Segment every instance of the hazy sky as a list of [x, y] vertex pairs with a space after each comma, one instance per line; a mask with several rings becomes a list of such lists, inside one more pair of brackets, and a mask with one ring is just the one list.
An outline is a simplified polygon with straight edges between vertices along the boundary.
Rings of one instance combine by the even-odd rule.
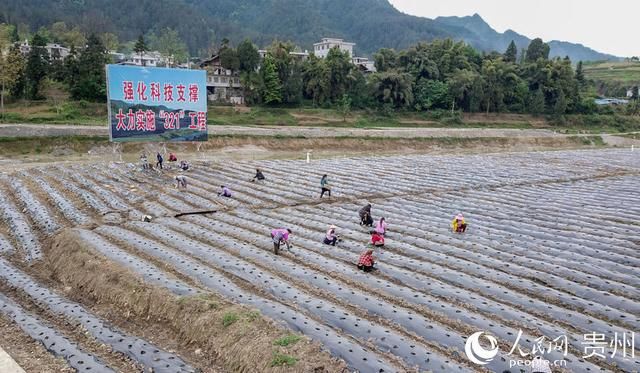
[[610, 0], [606, 1], [584, 0], [411, 0], [389, 0], [395, 7], [404, 13], [431, 18], [439, 16], [463, 16], [478, 13], [495, 29], [500, 32], [510, 29], [529, 37], [540, 37], [546, 40], [561, 40], [581, 43], [598, 51], [621, 56], [640, 56], [640, 0]]

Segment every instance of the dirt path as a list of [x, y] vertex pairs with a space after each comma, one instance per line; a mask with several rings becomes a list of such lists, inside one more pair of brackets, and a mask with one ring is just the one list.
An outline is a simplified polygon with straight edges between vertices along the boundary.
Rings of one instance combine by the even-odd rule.
[[[555, 136], [564, 136], [545, 129], [456, 128], [353, 128], [319, 127], [247, 126], [209, 126], [209, 133], [213, 135], [289, 136], [312, 137], [380, 137], [402, 138], [431, 137], [542, 137]], [[65, 136], [108, 136], [107, 126], [46, 125], [34, 124], [0, 124], [0, 137]]]

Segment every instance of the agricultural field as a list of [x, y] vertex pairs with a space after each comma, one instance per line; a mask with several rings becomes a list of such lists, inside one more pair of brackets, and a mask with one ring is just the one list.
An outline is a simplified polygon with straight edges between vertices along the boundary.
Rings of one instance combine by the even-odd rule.
[[[116, 163], [45, 165], [0, 174], [0, 333], [17, 326], [28, 338], [40, 342], [68, 371], [173, 372], [530, 372], [528, 365], [514, 366], [514, 359], [528, 361], [538, 340], [555, 347], [544, 358], [559, 363], [552, 372], [640, 371], [640, 344], [627, 341], [640, 331], [640, 153], [624, 149], [584, 150], [445, 156], [421, 155], [331, 158], [321, 160], [195, 161], [186, 173], [187, 189], [175, 188], [176, 167], [144, 171], [138, 164]], [[373, 218], [385, 217], [389, 225], [385, 248], [376, 248], [377, 271], [364, 274], [354, 266], [369, 241], [368, 229], [358, 224], [358, 208], [371, 202]], [[465, 349], [470, 336], [480, 331], [496, 338], [495, 356], [484, 358], [482, 366], [471, 362]], [[292, 247], [274, 255], [269, 231], [281, 227], [292, 229]], [[594, 333], [606, 336], [605, 357], [587, 356], [586, 337]], [[462, 211], [470, 227], [464, 235], [451, 233], [450, 220]], [[335, 225], [342, 240], [334, 247], [321, 242], [329, 225]], [[319, 199], [319, 178], [328, 173], [333, 196]], [[251, 182], [256, 167], [265, 172], [265, 182]], [[233, 198], [218, 197], [221, 184], [230, 187]], [[40, 366], [32, 371], [60, 371]], [[608, 343], [624, 335], [621, 345]]]
[[611, 62], [589, 63], [585, 63], [584, 68], [585, 76], [596, 81], [625, 83], [629, 85], [640, 84], [640, 62], [634, 61], [630, 61], [626, 62]]

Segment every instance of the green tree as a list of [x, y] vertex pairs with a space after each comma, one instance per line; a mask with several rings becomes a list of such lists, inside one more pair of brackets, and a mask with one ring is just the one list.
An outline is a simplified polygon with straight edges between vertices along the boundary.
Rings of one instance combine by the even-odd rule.
[[317, 57], [312, 54], [303, 66], [303, 74], [304, 90], [307, 97], [312, 99], [315, 106], [322, 106], [330, 100], [331, 89], [330, 84], [330, 72], [325, 60]]
[[326, 64], [329, 70], [330, 94], [330, 99], [335, 102], [341, 99], [346, 92], [348, 92], [350, 83], [350, 74], [354, 66], [351, 61], [350, 53], [341, 50], [336, 47], [330, 50], [326, 58]]
[[[112, 33], [109, 32], [101, 34], [101, 40], [107, 51], [116, 51], [119, 49], [120, 45], [119, 41], [118, 36]], [[77, 44], [73, 44], [71, 45], [75, 45]]]
[[397, 64], [397, 59], [398, 57], [396, 53], [393, 49], [383, 48], [378, 51], [378, 52], [374, 54], [374, 62], [377, 72], [384, 72], [396, 68]]
[[177, 64], [183, 63], [187, 61], [189, 56], [187, 46], [181, 38], [176, 30], [170, 28], [166, 28], [161, 30], [158, 37], [154, 38], [154, 43], [151, 44], [151, 48], [160, 52], [164, 57], [168, 59], [170, 66], [174, 66]]
[[550, 48], [548, 44], [544, 43], [542, 39], [536, 38], [531, 41], [527, 49], [526, 56], [526, 62], [535, 62], [539, 59], [547, 60], [549, 57]]
[[382, 105], [390, 105], [396, 108], [407, 108], [412, 106], [413, 100], [412, 83], [413, 79], [411, 75], [407, 73], [400, 72], [396, 70], [390, 70], [380, 73], [373, 74], [372, 81], [373, 90], [375, 99]]
[[351, 109], [352, 101], [348, 94], [344, 94], [340, 100], [338, 106], [338, 110], [343, 118], [343, 122], [347, 122], [346, 121], [347, 116], [351, 113]]
[[108, 61], [106, 50], [99, 37], [95, 34], [91, 34], [88, 39], [87, 46], [83, 51], [78, 60], [78, 71], [77, 80], [74, 85], [70, 87], [73, 99], [80, 99], [96, 101], [102, 101], [106, 99], [106, 88], [105, 65]]
[[517, 59], [518, 51], [517, 47], [514, 41], [512, 40], [509, 45], [504, 55], [504, 61], [508, 63], [516, 63]]
[[457, 70], [447, 81], [450, 90], [451, 104], [451, 108], [452, 112], [456, 110], [456, 102], [460, 108], [469, 110], [471, 92], [473, 85], [477, 78], [477, 74], [472, 70]]
[[82, 47], [86, 45], [87, 40], [82, 32], [78, 26], [71, 28], [69, 28], [65, 22], [55, 22], [51, 27], [50, 33], [51, 37], [55, 42], [60, 43], [67, 46], [72, 45], [76, 45]]
[[74, 45], [71, 45], [69, 55], [64, 59], [63, 64], [64, 77], [63, 81], [71, 92], [71, 87], [73, 87], [77, 84], [79, 72], [79, 68], [78, 55], [77, 51]]
[[47, 41], [37, 32], [32, 39], [30, 51], [27, 58], [27, 62], [25, 71], [26, 97], [32, 100], [40, 99], [40, 84], [47, 75], [49, 66], [49, 58], [48, 53], [45, 47]]
[[142, 65], [145, 66], [146, 64], [143, 58], [144, 53], [148, 50], [144, 37], [142, 34], [140, 34], [134, 46], [134, 52], [138, 54], [141, 60]]
[[583, 70], [583, 62], [579, 61], [576, 67], [575, 74], [575, 80], [577, 81], [578, 85], [580, 88], [584, 88], [585, 84], [585, 78]]
[[536, 116], [541, 114], [545, 112], [545, 96], [542, 90], [542, 88], [538, 88], [537, 90], [530, 95], [529, 108], [530, 113]]
[[424, 110], [429, 110], [435, 108], [439, 108], [446, 109], [450, 103], [450, 89], [447, 83], [442, 81], [432, 80], [421, 78], [414, 88], [414, 97], [415, 101], [414, 106], [415, 110], [419, 111]]
[[240, 43], [237, 48], [237, 52], [240, 63], [239, 67], [240, 71], [251, 74], [255, 72], [260, 62], [260, 56], [257, 47], [248, 39], [246, 39]]
[[238, 71], [240, 67], [240, 60], [237, 53], [235, 49], [230, 47], [227, 45], [221, 48], [219, 52], [220, 62], [223, 67], [230, 70], [234, 71]]
[[4, 100], [7, 93], [11, 91], [19, 81], [19, 80], [23, 73], [25, 64], [24, 58], [18, 48], [14, 46], [9, 49], [9, 51], [5, 54], [0, 53], [0, 113], [4, 116]]
[[263, 94], [263, 102], [267, 104], [276, 104], [282, 102], [282, 85], [277, 73], [274, 58], [269, 54], [267, 54], [264, 59], [261, 71], [262, 73], [264, 85]]
[[2, 23], [0, 23], [0, 53], [8, 49], [10, 45], [16, 41], [13, 40], [15, 31], [15, 27], [13, 25]]
[[564, 92], [560, 90], [557, 97], [554, 107], [554, 113], [556, 116], [560, 116], [565, 114], [567, 110], [567, 101]]

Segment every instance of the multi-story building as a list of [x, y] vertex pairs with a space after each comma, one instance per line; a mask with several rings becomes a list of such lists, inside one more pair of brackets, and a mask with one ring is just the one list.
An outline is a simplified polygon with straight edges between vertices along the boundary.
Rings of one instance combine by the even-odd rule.
[[353, 57], [353, 49], [356, 44], [351, 42], [346, 42], [342, 39], [332, 38], [323, 38], [321, 42], [317, 43], [314, 43], [314, 52], [315, 56], [322, 58], [326, 57], [331, 49], [337, 47], [342, 51], [348, 52], [350, 57]]
[[207, 71], [207, 90], [209, 101], [230, 103], [240, 105], [244, 104], [244, 95], [238, 72], [224, 68], [221, 64], [219, 56], [217, 54], [200, 62], [199, 67]]

